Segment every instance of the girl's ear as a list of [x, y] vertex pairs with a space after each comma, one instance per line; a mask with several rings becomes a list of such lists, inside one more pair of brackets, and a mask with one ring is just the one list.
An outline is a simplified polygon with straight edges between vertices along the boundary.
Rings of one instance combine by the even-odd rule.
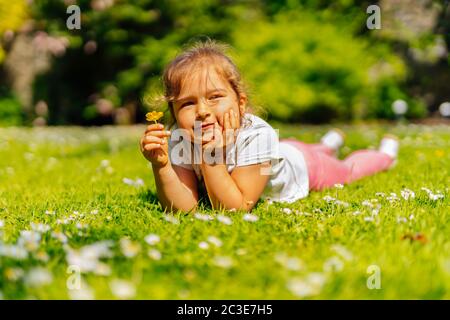
[[247, 96], [245, 94], [241, 94], [240, 96], [239, 103], [239, 108], [240, 114], [242, 117], [245, 113], [245, 111], [247, 103]]

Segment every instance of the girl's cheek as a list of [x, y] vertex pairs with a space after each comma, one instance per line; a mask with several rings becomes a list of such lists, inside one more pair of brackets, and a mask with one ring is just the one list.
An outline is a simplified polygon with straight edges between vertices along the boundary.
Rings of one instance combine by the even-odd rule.
[[216, 112], [216, 117], [218, 120], [219, 123], [223, 128], [224, 124], [224, 118], [225, 114], [231, 110], [232, 110], [232, 107], [227, 103], [222, 104], [224, 105], [220, 105]]
[[218, 123], [222, 126], [223, 126], [224, 114], [224, 112], [220, 109], [219, 108], [215, 110], [214, 115]]

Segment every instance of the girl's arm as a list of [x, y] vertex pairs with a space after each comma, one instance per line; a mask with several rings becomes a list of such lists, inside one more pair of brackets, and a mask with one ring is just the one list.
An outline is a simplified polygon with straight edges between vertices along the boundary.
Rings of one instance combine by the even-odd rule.
[[167, 209], [171, 212], [179, 210], [187, 212], [191, 210], [197, 206], [198, 200], [197, 182], [194, 172], [179, 166], [173, 165], [169, 162], [164, 166], [153, 166], [153, 170], [154, 174], [158, 197], [164, 209]]
[[193, 171], [174, 165], [169, 162], [167, 137], [171, 135], [170, 131], [164, 130], [164, 125], [159, 123], [155, 123], [149, 125], [140, 141], [140, 149], [146, 159], [151, 162], [154, 174], [158, 198], [164, 208], [173, 211], [177, 210], [188, 211], [195, 207], [198, 202], [197, 185], [196, 178]]
[[263, 163], [239, 167], [235, 168], [230, 175], [227, 170], [225, 164], [216, 164], [210, 165], [205, 162], [201, 163], [201, 168], [208, 194], [214, 208], [218, 208], [222, 207], [226, 209], [233, 209], [250, 211], [259, 199], [271, 175], [263, 173], [270, 171], [271, 165], [269, 161]]

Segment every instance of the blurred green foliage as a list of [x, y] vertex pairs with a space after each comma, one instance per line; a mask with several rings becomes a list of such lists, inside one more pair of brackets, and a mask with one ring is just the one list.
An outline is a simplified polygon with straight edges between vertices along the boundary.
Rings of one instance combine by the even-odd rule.
[[[302, 11], [289, 11], [277, 14], [272, 21], [259, 21], [236, 28], [233, 34], [233, 42], [237, 48], [236, 58], [242, 66], [244, 75], [254, 86], [259, 98], [257, 102], [266, 106], [271, 116], [277, 119], [287, 119], [294, 121], [324, 122], [334, 119], [347, 119], [374, 117], [390, 117], [391, 102], [400, 98], [407, 98], [398, 85], [406, 78], [406, 68], [401, 59], [393, 54], [386, 45], [373, 43], [353, 35], [353, 25], [348, 25], [343, 21], [330, 21], [318, 12]], [[410, 115], [417, 116], [425, 107], [411, 101], [414, 107], [410, 109]], [[253, 36], [248, 38], [250, 31]]]
[[[142, 121], [147, 108], [144, 97], [160, 89], [160, 76], [165, 65], [185, 46], [208, 37], [231, 44], [234, 49], [232, 54], [249, 85], [254, 103], [266, 108], [270, 117], [279, 120], [318, 122], [379, 117], [393, 119], [392, 102], [401, 98], [409, 103], [408, 117], [420, 117], [426, 114], [425, 104], [407, 94], [405, 87], [409, 70], [402, 59], [394, 53], [392, 44], [373, 37], [364, 25], [367, 17], [365, 10], [374, 1], [352, 0], [339, 0], [331, 2], [322, 0], [250, 0], [246, 1], [200, 0], [181, 1], [171, 0], [80, 0], [75, 3], [81, 7], [81, 30], [67, 30], [67, 5], [64, 1], [48, 0], [35, 0], [30, 7], [30, 13], [34, 20], [36, 29], [44, 31], [54, 37], [67, 38], [69, 45], [64, 54], [55, 56], [50, 70], [36, 79], [34, 86], [34, 101], [46, 101], [49, 107], [49, 124], [98, 124]], [[120, 120], [125, 113], [126, 120]]]
[[[180, 45], [200, 34], [222, 39], [230, 32], [232, 17], [228, 17], [227, 10], [222, 10], [221, 1], [153, 1], [149, 0], [127, 1], [116, 1], [112, 7], [96, 7], [96, 1], [77, 1], [82, 13], [81, 30], [68, 30], [65, 25], [66, 17], [66, 7], [62, 1], [38, 0], [33, 3], [33, 15], [42, 29], [54, 35], [67, 37], [71, 43], [64, 56], [56, 58], [52, 69], [36, 81], [35, 99], [48, 101], [50, 112], [50, 123], [76, 122], [86, 124], [108, 122], [112, 121], [115, 115], [114, 110], [121, 106], [126, 106], [132, 122], [143, 118], [144, 110], [141, 103], [142, 97], [160, 74], [164, 65], [177, 51]], [[101, 110], [96, 103], [100, 99], [105, 99], [111, 102], [114, 108], [112, 112]]]
[[0, 126], [15, 126], [19, 125], [23, 123], [23, 116], [22, 107], [19, 101], [15, 97], [10, 94], [6, 88], [0, 86]]
[[[7, 32], [11, 35], [17, 30], [19, 29], [26, 19], [28, 14], [25, 1], [18, 1], [0, 0], [0, 66], [4, 61], [6, 54], [1, 44], [1, 36], [7, 38]], [[21, 104], [19, 102], [6, 87], [0, 84], [0, 126], [18, 125], [22, 124], [23, 117]], [[0, 77], [2, 76], [0, 71]]]

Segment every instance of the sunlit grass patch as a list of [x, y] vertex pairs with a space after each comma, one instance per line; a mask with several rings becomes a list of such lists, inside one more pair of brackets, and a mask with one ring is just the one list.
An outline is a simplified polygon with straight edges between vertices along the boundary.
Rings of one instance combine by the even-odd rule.
[[[443, 126], [432, 127], [413, 125], [347, 125], [342, 127], [348, 137], [341, 157], [361, 147], [375, 147], [384, 133], [394, 133], [400, 137], [402, 146], [397, 166], [391, 170], [346, 186], [310, 194], [308, 198], [289, 205], [284, 204], [260, 202], [251, 214], [235, 212], [214, 211], [205, 206], [195, 214], [164, 215], [157, 201], [151, 168], [139, 152], [138, 139], [144, 127], [0, 129], [0, 293], [4, 298], [75, 299], [88, 298], [222, 299], [317, 298], [449, 298], [450, 280], [449, 146], [450, 128]], [[293, 136], [308, 142], [316, 142], [329, 126], [285, 126], [279, 127], [281, 137]], [[367, 273], [369, 266], [378, 266], [380, 273], [380, 289], [369, 289], [367, 284], [372, 273]]]

